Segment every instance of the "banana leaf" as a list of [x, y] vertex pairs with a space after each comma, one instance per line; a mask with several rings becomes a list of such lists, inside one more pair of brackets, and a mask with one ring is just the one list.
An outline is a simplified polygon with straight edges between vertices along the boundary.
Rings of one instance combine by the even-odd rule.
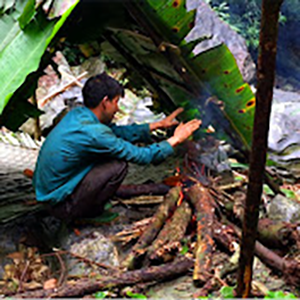
[[186, 50], [188, 45], [183, 38], [188, 34], [194, 23], [194, 15], [190, 12], [186, 12], [186, 1], [178, 0], [162, 1], [146, 0], [147, 4], [140, 5], [137, 1], [136, 6], [147, 20], [156, 30], [156, 35], [166, 42], [174, 43], [182, 49], [181, 54], [177, 55], [179, 61], [184, 59], [183, 64], [186, 68], [195, 82], [199, 82], [199, 94], [208, 94], [223, 102], [222, 111], [229, 122], [240, 138], [247, 149], [250, 149], [255, 105], [255, 97], [247, 83], [244, 83], [236, 62], [232, 54], [224, 44], [208, 50], [195, 56], [191, 46], [189, 54]]
[[[28, 14], [24, 11], [22, 22], [22, 26], [29, 22], [23, 30], [19, 25], [14, 24], [13, 34], [10, 34], [9, 43], [5, 42], [5, 46], [0, 53], [0, 77], [2, 81], [0, 88], [0, 115], [13, 94], [24, 82], [28, 74], [37, 70], [42, 56], [46, 49], [77, 3], [78, 1], [73, 5], [57, 20], [53, 20], [49, 21], [42, 10], [40, 8], [39, 10], [32, 19], [32, 11], [29, 6], [24, 8], [30, 12]], [[4, 22], [0, 22], [0, 33], [3, 29], [7, 25], [5, 21], [7, 19], [4, 14], [1, 19]], [[0, 42], [0, 46], [6, 40], [7, 36], [5, 36]]]

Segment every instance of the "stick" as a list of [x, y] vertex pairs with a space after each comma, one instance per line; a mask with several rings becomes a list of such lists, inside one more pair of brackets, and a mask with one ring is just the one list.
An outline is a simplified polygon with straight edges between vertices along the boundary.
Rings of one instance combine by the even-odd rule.
[[191, 187], [188, 191], [189, 198], [195, 209], [197, 218], [197, 242], [195, 250], [195, 262], [193, 278], [194, 284], [197, 286], [199, 286], [206, 282], [211, 276], [210, 272], [212, 251], [213, 251], [214, 245], [212, 229], [212, 225], [214, 221], [214, 215], [215, 205], [211, 196], [208, 190], [202, 186], [198, 184]]
[[167, 194], [170, 188], [170, 187], [164, 184], [160, 183], [149, 183], [151, 184], [130, 185], [121, 185], [119, 189], [116, 191], [115, 196], [119, 198], [126, 199], [138, 196], [145, 195], [163, 195]]
[[38, 101], [40, 107], [42, 107], [52, 98], [56, 96], [62, 92], [63, 92], [71, 86], [83, 78], [89, 73], [85, 71], [76, 78], [70, 82], [66, 84], [59, 89], [49, 94], [42, 99]]
[[152, 246], [148, 251], [150, 260], [164, 259], [162, 260], [165, 262], [168, 260], [164, 257], [168, 253], [168, 249], [173, 250], [171, 246], [176, 244], [180, 245], [181, 240], [183, 239], [188, 225], [191, 219], [192, 210], [187, 202], [183, 202], [176, 210], [171, 218], [165, 225], [158, 235], [154, 242]]
[[153, 217], [152, 221], [150, 224], [140, 237], [138, 241], [132, 249], [128, 256], [127, 256], [123, 262], [123, 266], [129, 269], [134, 269], [142, 253], [143, 255], [146, 251], [145, 248], [153, 241], [162, 227], [168, 217], [175, 207], [181, 191], [181, 187], [173, 187], [168, 193], [165, 197], [164, 202], [159, 206], [157, 211]]
[[181, 257], [173, 262], [164, 265], [158, 266], [117, 274], [113, 277], [103, 277], [99, 280], [85, 279], [81, 279], [72, 284], [67, 284], [57, 289], [47, 290], [39, 290], [11, 295], [15, 298], [64, 298], [88, 295], [98, 291], [135, 285], [139, 283], [151, 282], [153, 281], [160, 282], [175, 278], [188, 272], [193, 265], [193, 260], [186, 257]]

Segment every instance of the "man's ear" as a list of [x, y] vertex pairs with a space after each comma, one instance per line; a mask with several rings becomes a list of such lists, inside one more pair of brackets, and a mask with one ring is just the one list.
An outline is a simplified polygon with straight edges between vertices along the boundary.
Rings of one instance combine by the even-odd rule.
[[109, 96], [105, 96], [100, 103], [101, 105], [102, 103], [102, 107], [105, 109], [107, 105], [108, 101], [110, 101], [108, 97]]

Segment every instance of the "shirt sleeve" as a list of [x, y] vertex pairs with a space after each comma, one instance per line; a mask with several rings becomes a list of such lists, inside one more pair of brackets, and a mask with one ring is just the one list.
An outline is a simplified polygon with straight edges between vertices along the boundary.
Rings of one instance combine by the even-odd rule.
[[110, 124], [109, 126], [116, 136], [121, 138], [132, 143], [139, 142], [150, 143], [151, 141], [150, 131], [149, 124], [136, 124], [119, 126], [115, 124]]
[[154, 143], [146, 147], [140, 147], [136, 146], [125, 140], [121, 138], [116, 136], [112, 130], [107, 126], [92, 126], [89, 131], [89, 135], [91, 139], [89, 147], [88, 146], [87, 151], [92, 152], [96, 154], [101, 154], [105, 156], [124, 160], [142, 165], [151, 164], [157, 164], [166, 159], [165, 158], [174, 153], [173, 147], [166, 141], [163, 141], [159, 143]]

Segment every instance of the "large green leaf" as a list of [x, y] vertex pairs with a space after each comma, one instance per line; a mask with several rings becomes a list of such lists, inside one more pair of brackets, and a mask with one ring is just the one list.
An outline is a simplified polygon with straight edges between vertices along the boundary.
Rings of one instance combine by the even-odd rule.
[[217, 97], [217, 99], [223, 102], [223, 111], [226, 117], [230, 122], [232, 126], [240, 137], [245, 145], [250, 149], [252, 133], [255, 105], [255, 97], [249, 85], [244, 82], [233, 55], [224, 43], [199, 55], [194, 58], [191, 65], [194, 71], [209, 90], [212, 95]]
[[[192, 27], [194, 15], [190, 12], [186, 11], [184, 0], [175, 0], [163, 1], [147, 0], [142, 6], [139, 2], [135, 6], [139, 11], [141, 15], [140, 23], [143, 23], [149, 34], [157, 44], [158, 39], [166, 44], [173, 43], [170, 48], [177, 60], [187, 72], [192, 82], [198, 86], [198, 90], [197, 94], [215, 98], [219, 101], [223, 101], [223, 107], [221, 111], [226, 119], [228, 120], [235, 131], [246, 148], [250, 149], [255, 102], [255, 98], [248, 84], [244, 83], [236, 62], [232, 54], [225, 45], [221, 45], [198, 55], [195, 57], [192, 51], [193, 43], [187, 44], [183, 38], [190, 31], [187, 29]], [[182, 76], [183, 81], [187, 85], [186, 79]], [[193, 91], [195, 95], [195, 85]], [[176, 45], [180, 50], [176, 49]], [[194, 106], [197, 107], [197, 102]], [[173, 16], [176, 12], [176, 16]], [[154, 9], [155, 15], [153, 13]]]
[[53, 20], [49, 22], [41, 10], [36, 15], [34, 18], [23, 30], [19, 27], [13, 38], [0, 53], [0, 78], [2, 79], [2, 83], [0, 87], [0, 114], [15, 91], [25, 80], [28, 74], [37, 70], [42, 56], [51, 41], [65, 21], [68, 16], [77, 3], [77, 2], [69, 8], [65, 14], [57, 21]]
[[23, 11], [21, 16], [20, 16], [18, 20], [19, 20], [19, 24], [21, 29], [24, 29], [27, 24], [31, 21], [35, 14], [36, 13], [35, 8], [35, 0], [29, 0], [26, 5]]

